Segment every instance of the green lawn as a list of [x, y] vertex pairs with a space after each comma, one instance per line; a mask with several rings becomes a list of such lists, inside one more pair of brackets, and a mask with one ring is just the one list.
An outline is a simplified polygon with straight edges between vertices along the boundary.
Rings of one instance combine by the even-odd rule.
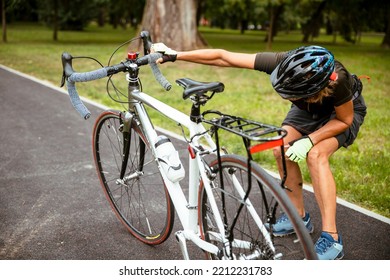
[[[364, 95], [368, 108], [368, 114], [357, 141], [348, 150], [343, 148], [332, 157], [331, 161], [338, 187], [338, 196], [344, 199], [390, 218], [390, 191], [388, 182], [389, 150], [389, 91], [390, 81], [388, 73], [390, 69], [390, 51], [379, 47], [383, 36], [379, 34], [363, 34], [361, 42], [357, 45], [346, 44], [341, 38], [337, 38], [337, 44], [333, 44], [333, 37], [324, 35], [316, 39], [311, 43], [326, 46], [352, 73], [370, 75], [371, 82], [364, 81]], [[62, 52], [66, 51], [74, 55], [95, 57], [106, 65], [110, 55], [117, 46], [135, 35], [135, 30], [112, 29], [111, 27], [99, 28], [92, 26], [81, 32], [59, 32], [59, 42], [52, 41], [52, 32], [46, 27], [34, 24], [9, 24], [8, 29], [8, 44], [0, 43], [0, 63], [59, 86], [62, 71], [60, 57]], [[214, 98], [204, 109], [217, 108], [222, 111], [255, 119], [267, 123], [279, 125], [289, 108], [289, 102], [282, 100], [272, 89], [268, 75], [255, 71], [210, 67], [181, 62], [163, 64], [161, 68], [166, 77], [173, 83], [177, 78], [186, 77], [206, 81], [223, 81], [226, 88], [224, 93]], [[266, 50], [263, 32], [252, 31], [242, 35], [237, 31], [202, 28], [201, 31], [211, 47], [251, 53]], [[147, 68], [143, 68], [141, 74], [144, 90], [156, 93], [153, 95], [185, 112], [189, 112], [189, 102], [181, 100], [181, 89], [175, 86], [167, 93], [160, 89]], [[83, 95], [110, 106], [117, 106], [105, 94], [105, 80], [87, 84], [80, 84], [79, 92]], [[300, 46], [302, 35], [298, 32], [287, 34], [281, 32], [274, 40], [272, 51], [287, 50]], [[256, 157], [266, 168], [275, 169], [274, 159], [269, 151]], [[82, 60], [74, 63], [75, 68], [80, 71], [91, 70], [97, 67], [96, 63]], [[168, 127], [173, 126], [153, 113], [152, 117], [159, 126]], [[123, 48], [114, 58], [114, 62], [121, 60], [126, 54]], [[234, 152], [239, 152], [238, 144], [231, 142], [227, 146]], [[310, 184], [310, 178], [304, 163], [302, 164], [305, 180]], [[116, 84], [124, 84], [124, 91], [126, 86], [122, 81], [123, 77], [116, 77]], [[136, 44], [132, 44], [131, 49], [138, 50]]]

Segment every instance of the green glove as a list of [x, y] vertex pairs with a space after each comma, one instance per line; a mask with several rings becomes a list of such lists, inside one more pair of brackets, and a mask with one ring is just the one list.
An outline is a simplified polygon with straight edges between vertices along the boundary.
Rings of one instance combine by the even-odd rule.
[[299, 162], [305, 159], [306, 159], [308, 153], [313, 146], [313, 144], [309, 136], [304, 136], [290, 143], [290, 147], [287, 149], [286, 154], [288, 158], [292, 161], [297, 162]]
[[154, 52], [158, 52], [163, 54], [162, 61], [161, 63], [164, 63], [168, 61], [174, 62], [176, 60], [177, 56], [177, 52], [168, 47], [163, 43], [154, 43], [156, 44], [152, 44], [152, 49]]

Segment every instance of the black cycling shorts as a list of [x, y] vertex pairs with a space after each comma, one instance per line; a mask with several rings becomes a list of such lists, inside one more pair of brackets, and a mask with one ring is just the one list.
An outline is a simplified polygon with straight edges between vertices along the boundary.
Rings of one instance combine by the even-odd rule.
[[[292, 104], [291, 108], [286, 117], [282, 123], [282, 125], [288, 125], [294, 128], [303, 135], [307, 135], [317, 130], [326, 124], [330, 120], [336, 117], [335, 110], [329, 115], [319, 117], [313, 116], [313, 114], [306, 111], [298, 108], [296, 105]], [[347, 130], [340, 134], [335, 136], [339, 144], [339, 148], [342, 146], [347, 147], [353, 143], [356, 138], [361, 125], [363, 124], [364, 118], [366, 114], [366, 107], [364, 99], [362, 94], [353, 100], [354, 108], [354, 117], [353, 122]]]

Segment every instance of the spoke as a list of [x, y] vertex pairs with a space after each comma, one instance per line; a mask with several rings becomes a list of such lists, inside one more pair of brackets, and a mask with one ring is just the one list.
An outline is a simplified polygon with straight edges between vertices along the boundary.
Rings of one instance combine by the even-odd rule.
[[144, 137], [137, 127], [132, 127], [129, 134], [130, 140], [128, 159], [123, 179], [119, 179], [122, 169], [124, 148], [123, 135], [120, 129], [120, 120], [118, 115], [105, 114], [100, 120], [100, 124], [96, 125], [95, 154], [99, 175], [105, 191], [113, 209], [116, 213], [118, 217], [128, 230], [132, 234], [147, 244], [156, 245], [161, 243], [168, 238], [172, 228], [173, 214], [171, 210], [173, 207], [169, 198], [165, 191], [165, 187], [160, 174], [156, 163], [147, 143], [143, 142]]

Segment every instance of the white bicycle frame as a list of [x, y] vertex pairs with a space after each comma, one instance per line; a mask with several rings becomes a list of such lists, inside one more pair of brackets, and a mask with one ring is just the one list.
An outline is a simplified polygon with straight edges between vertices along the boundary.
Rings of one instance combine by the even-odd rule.
[[[200, 236], [200, 232], [198, 220], [198, 188], [202, 179], [216, 223], [219, 233], [214, 233], [213, 236], [216, 240], [220, 240], [224, 244], [229, 244], [225, 235], [225, 231], [222, 218], [215, 201], [210, 180], [206, 174], [206, 168], [200, 155], [193, 157], [189, 157], [189, 177], [188, 181], [189, 185], [188, 202], [179, 182], [174, 183], [168, 179], [163, 169], [158, 162], [160, 172], [175, 208], [180, 221], [184, 229], [177, 232], [176, 236], [179, 242], [184, 259], [189, 259], [186, 241], [188, 240], [194, 243], [202, 249], [213, 254], [219, 254], [219, 248], [213, 244], [203, 240]], [[129, 91], [130, 100], [143, 129], [144, 134], [151, 145], [149, 146], [156, 157], [156, 151], [153, 144], [157, 137], [157, 133], [144, 106], [144, 104], [150, 107], [164, 115], [168, 118], [187, 128], [192, 140], [190, 144], [192, 148], [196, 150], [201, 139], [205, 140], [208, 146], [208, 151], [216, 153], [216, 145], [202, 124], [191, 121], [189, 116], [162, 102], [138, 90]], [[270, 249], [275, 251], [270, 235], [248, 198], [245, 202], [254, 220], [261, 231]], [[249, 242], [240, 240], [234, 240], [232, 245], [244, 248], [250, 248]], [[244, 198], [245, 192], [238, 182], [235, 187], [242, 199]], [[230, 255], [229, 248], [226, 248], [226, 255]], [[235, 181], [234, 174], [232, 180]]]

